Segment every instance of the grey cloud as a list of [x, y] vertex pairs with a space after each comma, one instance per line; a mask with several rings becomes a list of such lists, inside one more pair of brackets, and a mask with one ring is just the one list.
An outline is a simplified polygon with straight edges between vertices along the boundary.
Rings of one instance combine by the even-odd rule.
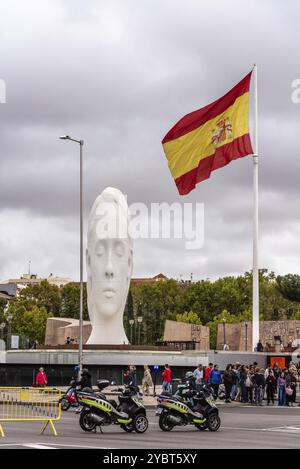
[[[78, 147], [58, 140], [59, 135], [66, 133], [85, 139], [85, 220], [96, 195], [107, 186], [116, 186], [128, 195], [129, 202], [204, 202], [206, 209], [206, 245], [197, 255], [185, 251], [181, 243], [148, 241], [136, 243], [135, 276], [154, 274], [160, 271], [176, 276], [193, 272], [202, 277], [238, 273], [251, 268], [252, 164], [250, 157], [235, 162], [214, 174], [187, 198], [180, 198], [170, 175], [160, 142], [165, 133], [183, 115], [212, 101], [223, 94], [248, 72], [254, 62], [259, 64], [261, 170], [260, 168], [262, 261], [267, 267], [280, 269], [280, 260], [270, 247], [270, 235], [278, 247], [282, 233], [288, 229], [293, 237], [288, 246], [282, 246], [282, 268], [290, 261], [291, 269], [295, 269], [293, 250], [297, 253], [296, 225], [299, 219], [298, 188], [298, 126], [300, 107], [291, 103], [291, 81], [300, 76], [296, 53], [300, 7], [296, 0], [213, 1], [146, 0], [90, 1], [72, 0], [39, 2], [30, 0], [25, 10], [17, 10], [15, 1], [2, 7], [0, 25], [1, 78], [7, 81], [7, 104], [0, 106], [0, 198], [1, 230], [6, 235], [0, 238], [0, 277], [16, 275], [35, 244], [36, 258], [42, 272], [61, 270], [76, 277], [76, 248], [78, 213]], [[25, 212], [32, 221], [23, 225], [29, 233], [26, 242], [6, 225], [16, 223], [2, 214], [9, 209], [21, 216]], [[42, 224], [48, 227], [50, 238], [57, 247], [50, 255]], [[6, 249], [7, 235], [14, 236], [19, 247], [16, 251]], [[40, 242], [29, 232], [32, 224], [42, 233]], [[75, 243], [65, 243], [71, 234]]]

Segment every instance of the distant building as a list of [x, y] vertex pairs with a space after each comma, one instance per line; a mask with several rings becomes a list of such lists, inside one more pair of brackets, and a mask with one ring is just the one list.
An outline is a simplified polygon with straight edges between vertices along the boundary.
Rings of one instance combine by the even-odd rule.
[[0, 299], [9, 300], [11, 300], [13, 297], [9, 295], [5, 294], [7, 293], [0, 292]]
[[61, 288], [73, 281], [70, 278], [54, 276], [52, 273], [46, 278], [43, 278], [39, 277], [35, 274], [24, 274], [20, 278], [14, 279], [10, 279], [6, 282], [3, 283], [17, 285], [17, 287], [21, 289], [23, 287], [25, 287], [29, 285], [40, 285], [42, 281], [48, 281], [49, 284], [57, 286]]
[[[281, 320], [279, 321], [260, 321], [260, 337], [264, 350], [264, 351], [273, 352], [278, 345], [283, 349], [291, 351], [293, 348], [297, 348], [298, 344], [300, 344], [300, 321], [296, 320]], [[224, 342], [228, 345], [230, 351], [252, 351], [252, 322], [250, 321], [234, 324], [223, 323], [218, 325], [217, 344], [217, 350], [223, 350]]]
[[133, 285], [142, 284], [149, 284], [157, 282], [161, 282], [169, 280], [170, 279], [163, 274], [161, 273], [152, 278], [136, 278], [131, 280], [131, 284]]
[[[79, 320], [68, 318], [48, 318], [47, 321], [45, 337], [45, 345], [54, 346], [61, 345], [65, 345], [68, 338], [72, 339], [72, 343], [78, 344], [79, 338]], [[90, 321], [83, 321], [83, 343], [86, 343], [91, 333], [92, 327]]]
[[171, 345], [180, 350], [195, 350], [208, 351], [210, 348], [210, 332], [209, 327], [205, 326], [166, 320], [164, 332], [164, 343], [167, 345]]
[[10, 299], [15, 297], [17, 294], [18, 289], [16, 284], [12, 283], [2, 283], [4, 284], [0, 284], [0, 292], [1, 298], [3, 298], [8, 297], [5, 299]]

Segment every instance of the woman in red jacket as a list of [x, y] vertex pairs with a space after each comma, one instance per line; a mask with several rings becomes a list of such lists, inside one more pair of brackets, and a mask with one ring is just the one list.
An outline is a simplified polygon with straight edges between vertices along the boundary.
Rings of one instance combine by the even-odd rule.
[[48, 384], [48, 380], [43, 368], [39, 368], [39, 371], [36, 377], [36, 385], [39, 387], [44, 387]]
[[165, 366], [165, 369], [162, 374], [162, 381], [163, 379], [162, 388], [163, 392], [170, 392], [171, 390], [171, 378], [172, 372], [167, 363]]

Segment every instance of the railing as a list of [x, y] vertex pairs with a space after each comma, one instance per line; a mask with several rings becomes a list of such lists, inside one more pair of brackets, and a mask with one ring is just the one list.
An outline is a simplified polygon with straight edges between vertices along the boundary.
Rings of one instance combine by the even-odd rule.
[[61, 417], [61, 404], [60, 406], [61, 391], [56, 388], [34, 388], [28, 387], [24, 388], [16, 387], [0, 387], [0, 434], [3, 438], [5, 435], [1, 423], [6, 422], [45, 422], [45, 425], [41, 433], [43, 434], [49, 424], [51, 427], [55, 436], [57, 436], [57, 432], [53, 422], [59, 421]]

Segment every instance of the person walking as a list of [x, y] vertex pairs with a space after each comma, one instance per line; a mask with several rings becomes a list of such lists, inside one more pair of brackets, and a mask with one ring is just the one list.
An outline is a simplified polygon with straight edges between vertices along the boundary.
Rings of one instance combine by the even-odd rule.
[[142, 389], [145, 396], [149, 396], [150, 393], [149, 390], [153, 385], [152, 376], [151, 377], [151, 372], [148, 365], [144, 365], [144, 373], [142, 381]]
[[168, 364], [167, 365], [166, 363], [165, 368], [162, 374], [162, 380], [163, 380], [162, 384], [162, 388], [163, 392], [171, 392], [171, 380], [172, 372]]
[[234, 378], [232, 370], [232, 365], [230, 364], [228, 365], [227, 365], [226, 369], [223, 375], [223, 380], [225, 388], [225, 403], [230, 403], [231, 401], [230, 399], [233, 382]]
[[48, 382], [48, 380], [45, 372], [43, 367], [40, 367], [36, 377], [36, 385], [39, 387], [43, 387], [47, 386]]
[[204, 373], [203, 367], [200, 363], [196, 369], [195, 368], [193, 375], [194, 373], [196, 388], [198, 390], [200, 390], [202, 383], [203, 385]]
[[204, 375], [204, 383], [207, 384], [210, 382], [210, 377], [211, 371], [212, 371], [214, 366], [213, 363], [209, 363], [209, 366], [205, 368]]
[[273, 370], [272, 368], [268, 368], [267, 371], [268, 373], [265, 379], [266, 388], [267, 402], [268, 407], [272, 401], [273, 406], [274, 404], [274, 395], [276, 387], [276, 381]]
[[137, 384], [136, 367], [134, 365], [130, 365], [129, 368], [128, 380], [128, 384], [131, 386], [135, 386], [136, 388]]
[[277, 381], [278, 391], [278, 406], [285, 406], [286, 404], [286, 382], [285, 373], [282, 371]]
[[219, 365], [218, 367], [217, 363], [211, 371], [209, 377], [209, 382], [211, 385], [214, 391], [214, 397], [215, 401], [218, 397], [219, 389], [219, 387], [222, 381], [222, 377], [221, 372], [219, 369]]

